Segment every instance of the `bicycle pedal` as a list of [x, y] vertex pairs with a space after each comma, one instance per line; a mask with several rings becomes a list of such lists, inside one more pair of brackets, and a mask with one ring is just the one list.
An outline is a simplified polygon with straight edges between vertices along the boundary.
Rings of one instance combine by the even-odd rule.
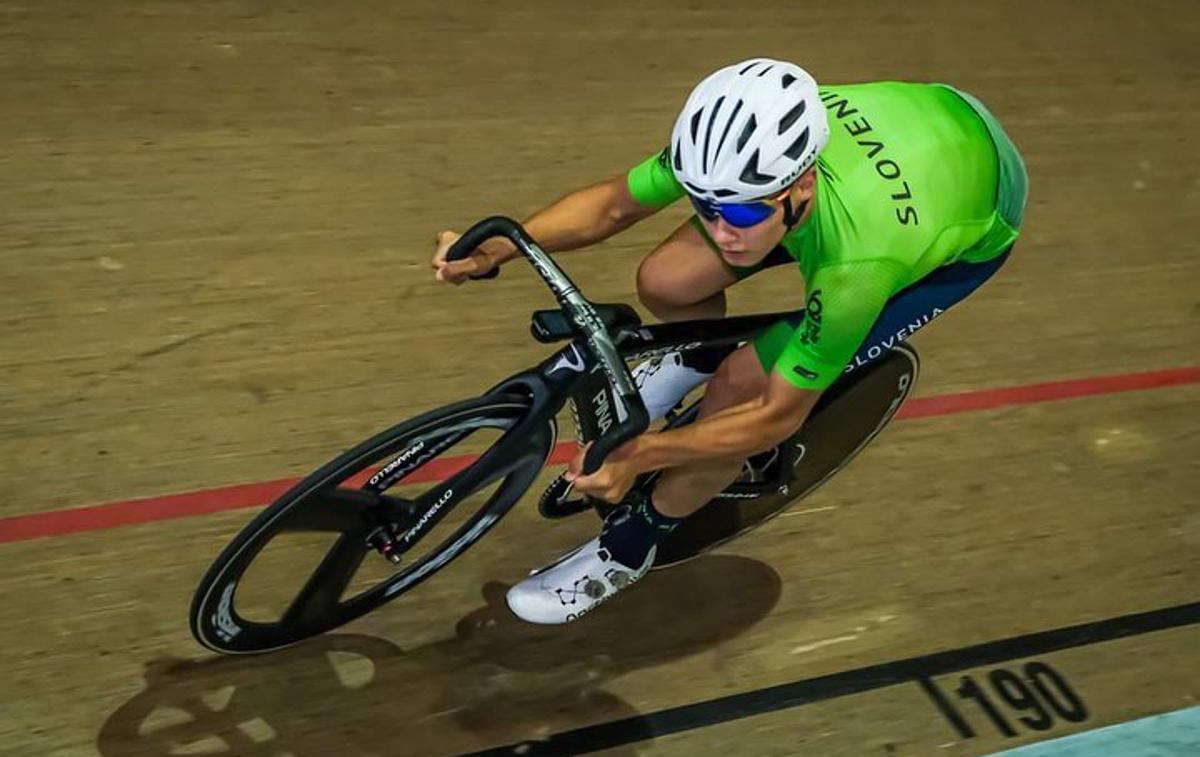
[[592, 505], [587, 498], [578, 496], [572, 497], [572, 484], [565, 479], [564, 475], [560, 474], [546, 489], [539, 500], [537, 507], [540, 514], [547, 519], [562, 519], [591, 509]]

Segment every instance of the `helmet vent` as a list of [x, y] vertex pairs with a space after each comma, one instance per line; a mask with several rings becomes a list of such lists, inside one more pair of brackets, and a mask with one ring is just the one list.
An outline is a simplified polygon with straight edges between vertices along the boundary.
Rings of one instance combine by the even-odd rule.
[[802, 100], [785, 114], [779, 123], [778, 128], [778, 134], [782, 135], [795, 124], [795, 123], [806, 110], [806, 101]]
[[675, 171], [682, 171], [681, 154], [681, 142], [677, 140], [674, 151], [673, 163]]
[[787, 89], [790, 85], [796, 81], [797, 77], [789, 73], [785, 73], [782, 77], [782, 88]]
[[754, 60], [744, 67], [737, 72], [739, 76], [745, 74], [756, 66], [761, 61]]
[[771, 70], [775, 67], [772, 64], [767, 66], [767, 67], [757, 74], [757, 78], [761, 78]]
[[690, 124], [691, 141], [695, 145], [698, 135], [699, 124], [702, 114], [702, 110], [697, 110], [691, 119]]
[[739, 177], [741, 181], [751, 184], [758, 185], [764, 185], [774, 181], [775, 177], [758, 172], [759, 151], [755, 150], [751, 156]]
[[755, 116], [752, 114], [740, 134], [736, 143], [736, 152], [740, 153], [744, 148], [747, 142], [756, 130], [757, 125]]
[[702, 164], [704, 173], [708, 173], [709, 148], [712, 132], [716, 117], [719, 113], [725, 99], [725, 97], [720, 97], [716, 102], [714, 108], [712, 109], [706, 130], [703, 152], [703, 160]]
[[785, 155], [792, 160], [796, 160], [800, 158], [809, 142], [810, 133], [810, 129], [806, 128], [797, 140], [785, 150]]
[[720, 138], [716, 149], [714, 153], [714, 157], [720, 155], [724, 142], [727, 137], [732, 125], [741, 109], [744, 101], [739, 99], [732, 112], [728, 120]]
[[712, 191], [713, 195], [719, 198], [729, 197], [737, 194], [736, 192], [731, 190], [725, 189], [716, 189]]

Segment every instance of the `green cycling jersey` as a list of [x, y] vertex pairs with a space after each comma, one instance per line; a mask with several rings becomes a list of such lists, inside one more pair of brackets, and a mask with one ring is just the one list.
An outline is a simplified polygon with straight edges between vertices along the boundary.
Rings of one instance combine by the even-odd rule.
[[[823, 389], [832, 383], [853, 356], [890, 297], [942, 266], [958, 262], [980, 262], [992, 259], [1013, 245], [1023, 218], [1027, 179], [1019, 154], [994, 117], [974, 97], [945, 85], [896, 82], [825, 86], [819, 90], [830, 120], [831, 138], [818, 159], [816, 192], [811, 218], [785, 235], [781, 243], [796, 261], [806, 283], [809, 317], [796, 331], [776, 363], [788, 380], [801, 388]], [[658, 209], [686, 196], [671, 170], [664, 150], [630, 170], [627, 183], [635, 200]]]

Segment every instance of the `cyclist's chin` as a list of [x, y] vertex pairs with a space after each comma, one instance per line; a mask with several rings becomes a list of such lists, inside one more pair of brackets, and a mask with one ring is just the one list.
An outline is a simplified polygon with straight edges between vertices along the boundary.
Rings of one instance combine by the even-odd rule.
[[738, 267], [745, 267], [757, 265], [766, 257], [770, 250], [761, 251], [738, 248], [729, 249], [723, 247], [720, 249], [722, 257], [727, 264]]

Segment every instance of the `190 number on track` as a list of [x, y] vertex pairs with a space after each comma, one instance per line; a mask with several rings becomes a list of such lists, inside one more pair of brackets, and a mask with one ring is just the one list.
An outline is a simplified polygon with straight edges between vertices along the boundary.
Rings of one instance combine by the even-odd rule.
[[[998, 668], [987, 672], [982, 684], [970, 675], [962, 675], [953, 693], [959, 702], [969, 702], [988, 719], [999, 733], [1008, 738], [1019, 735], [1015, 724], [1034, 731], [1048, 731], [1060, 720], [1076, 723], [1086, 720], [1089, 715], [1086, 705], [1061, 674], [1045, 663], [1035, 661], [1024, 664], [1019, 674], [1008, 669]], [[931, 678], [923, 677], [919, 682], [926, 693], [963, 739], [975, 738], [978, 734], [962, 710]]]

